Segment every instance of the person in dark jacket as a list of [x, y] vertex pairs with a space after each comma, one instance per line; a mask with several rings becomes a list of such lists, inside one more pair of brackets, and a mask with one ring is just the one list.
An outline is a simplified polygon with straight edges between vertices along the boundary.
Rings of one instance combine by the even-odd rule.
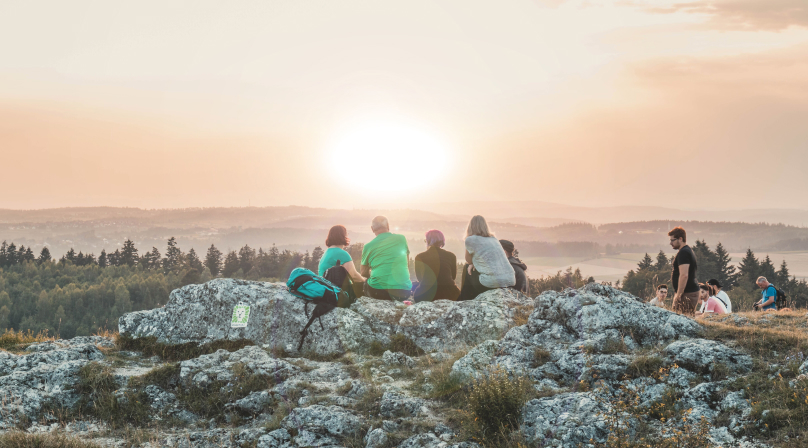
[[527, 270], [527, 266], [518, 258], [514, 256], [515, 247], [513, 243], [507, 240], [499, 240], [508, 257], [508, 259], [515, 272], [516, 282], [511, 288], [521, 292], [527, 295], [528, 291], [528, 284], [525, 272]]
[[457, 300], [460, 291], [455, 282], [457, 271], [457, 260], [454, 254], [441, 248], [445, 245], [445, 236], [438, 230], [431, 230], [426, 233], [426, 240], [427, 250], [417, 255], [414, 261], [415, 272], [418, 284], [414, 292], [414, 301]]

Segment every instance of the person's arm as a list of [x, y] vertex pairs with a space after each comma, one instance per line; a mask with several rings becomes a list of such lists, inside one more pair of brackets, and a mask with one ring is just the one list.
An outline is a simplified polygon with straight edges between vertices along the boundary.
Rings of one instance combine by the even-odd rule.
[[343, 265], [351, 278], [354, 282], [363, 283], [367, 281], [367, 279], [357, 271], [353, 261], [348, 261]]
[[456, 257], [452, 256], [452, 262], [450, 266], [450, 271], [452, 279], [455, 280], [457, 276], [457, 266]]
[[414, 268], [416, 279], [419, 283], [423, 282], [425, 270], [425, 264], [417, 255], [414, 261]]
[[[761, 307], [765, 307], [771, 304], [776, 301], [776, 291], [775, 294], [771, 296], [767, 296], [769, 297], [768, 300], [767, 300], [761, 304]], [[768, 292], [768, 287], [767, 290]]]
[[689, 269], [689, 264], [683, 264], [679, 266], [679, 278], [677, 291], [676, 293], [676, 297], [681, 297], [684, 293], [688, 281]]

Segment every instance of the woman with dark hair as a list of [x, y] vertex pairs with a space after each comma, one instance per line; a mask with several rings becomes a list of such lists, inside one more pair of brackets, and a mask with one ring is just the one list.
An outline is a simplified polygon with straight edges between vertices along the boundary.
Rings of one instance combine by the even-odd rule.
[[328, 248], [324, 253], [320, 261], [318, 268], [318, 275], [323, 276], [325, 271], [339, 263], [345, 267], [350, 278], [357, 283], [363, 283], [367, 280], [357, 271], [350, 254], [346, 250], [351, 240], [347, 237], [347, 229], [342, 225], [335, 225], [330, 230], [325, 243]]
[[414, 292], [414, 301], [455, 300], [459, 297], [460, 291], [455, 282], [457, 271], [457, 264], [456, 255], [441, 248], [445, 245], [445, 236], [438, 230], [431, 230], [426, 233], [425, 242], [428, 250], [417, 255], [414, 262], [415, 272], [418, 284]]

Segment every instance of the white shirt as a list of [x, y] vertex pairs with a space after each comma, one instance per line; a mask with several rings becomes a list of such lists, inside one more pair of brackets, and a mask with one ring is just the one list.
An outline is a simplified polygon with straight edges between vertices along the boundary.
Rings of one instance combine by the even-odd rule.
[[719, 291], [715, 296], [719, 301], [720, 302], [725, 305], [725, 308], [727, 313], [731, 313], [732, 311], [732, 307], [730, 299], [727, 294], [723, 291]]
[[484, 237], [473, 235], [465, 238], [465, 248], [472, 256], [473, 265], [480, 274], [479, 280], [481, 284], [489, 288], [503, 288], [515, 285], [515, 272], [509, 261], [505, 252], [498, 240], [494, 237]]

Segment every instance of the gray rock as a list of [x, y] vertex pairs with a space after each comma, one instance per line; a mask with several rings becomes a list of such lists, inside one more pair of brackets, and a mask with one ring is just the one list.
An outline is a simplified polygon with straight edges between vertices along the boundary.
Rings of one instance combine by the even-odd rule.
[[444, 442], [433, 433], [423, 433], [411, 437], [403, 441], [397, 448], [442, 448], [446, 446], [446, 443]]
[[219, 350], [215, 353], [184, 361], [180, 365], [180, 381], [187, 386], [192, 385], [203, 388], [208, 387], [212, 381], [230, 381], [234, 378], [233, 367], [237, 364], [247, 369], [249, 373], [265, 376], [277, 384], [301, 372], [300, 368], [284, 360], [274, 358], [259, 346], [248, 346], [234, 352], [229, 352], [225, 350]]
[[385, 392], [382, 397], [380, 405], [380, 414], [384, 417], [415, 416], [419, 415], [423, 412], [424, 400], [417, 398], [409, 398], [395, 392]]
[[[124, 335], [135, 337], [154, 336], [164, 343], [177, 344], [190, 342], [203, 343], [219, 340], [231, 340], [248, 339], [258, 344], [292, 353], [296, 352], [300, 337], [299, 333], [308, 320], [304, 308], [304, 301], [290, 294], [283, 283], [256, 282], [231, 279], [215, 279], [200, 285], [189, 285], [172, 291], [166, 305], [161, 308], [124, 314], [119, 320], [119, 331]], [[323, 330], [318, 322], [311, 326], [302, 350], [324, 355], [342, 354], [349, 350], [359, 352], [366, 351], [372, 341], [388, 342], [387, 337], [372, 329], [367, 320], [357, 313], [347, 309], [338, 308], [320, 318]], [[230, 326], [233, 308], [241, 301], [251, 306], [248, 326], [244, 328], [234, 328]]]
[[549, 439], [560, 441], [562, 447], [577, 447], [581, 444], [589, 444], [591, 439], [598, 443], [604, 443], [609, 434], [608, 425], [604, 418], [611, 408], [597, 400], [594, 394], [588, 392], [584, 393], [568, 393], [529, 401], [524, 408], [521, 429], [528, 442], [543, 444]]
[[279, 448], [286, 447], [291, 440], [291, 436], [286, 429], [281, 428], [270, 432], [268, 434], [261, 436], [258, 440], [257, 448]]
[[89, 362], [103, 359], [103, 354], [96, 346], [106, 344], [107, 338], [83, 337], [70, 340], [62, 340], [40, 343], [29, 346], [26, 353], [21, 355], [0, 351], [0, 397], [4, 397], [3, 411], [0, 415], [0, 426], [12, 425], [22, 416], [36, 421], [45, 403], [72, 409], [80, 397], [70, 389], [77, 379], [78, 370]]
[[717, 364], [722, 364], [728, 368], [731, 373], [745, 373], [751, 370], [752, 361], [750, 356], [736, 351], [716, 341], [701, 339], [695, 339], [684, 341], [676, 341], [664, 348], [670, 361], [689, 370], [699, 373], [713, 372]]
[[258, 392], [253, 392], [243, 398], [236, 401], [235, 404], [235, 408], [243, 414], [254, 415], [261, 413], [266, 407], [271, 406], [274, 402], [273, 396], [267, 391], [262, 391]]
[[692, 411], [687, 415], [687, 419], [697, 422], [703, 417], [710, 421], [717, 415], [720, 403], [718, 400], [718, 394], [723, 384], [722, 382], [712, 382], [699, 384], [685, 391], [680, 401], [679, 405], [684, 409], [689, 409]]
[[403, 353], [399, 352], [392, 352], [388, 350], [384, 352], [382, 359], [386, 365], [397, 366], [402, 366], [410, 368], [415, 368], [415, 361], [410, 357]]
[[329, 406], [313, 405], [311, 406], [294, 409], [289, 415], [282, 420], [283, 427], [289, 430], [308, 431], [312, 433], [323, 435], [344, 437], [356, 434], [359, 430], [361, 425], [360, 420], [358, 417], [338, 406]]
[[477, 377], [485, 373], [501, 343], [495, 340], [490, 340], [482, 343], [473, 348], [465, 355], [454, 363], [452, 367], [452, 374], [456, 375], [461, 378], [466, 379]]
[[386, 445], [388, 440], [386, 432], [382, 428], [377, 428], [369, 431], [365, 437], [366, 448], [384, 448]]
[[149, 405], [154, 409], [160, 411], [176, 404], [178, 398], [172, 393], [165, 391], [159, 387], [154, 385], [148, 385], [143, 389], [149, 398], [151, 404]]

